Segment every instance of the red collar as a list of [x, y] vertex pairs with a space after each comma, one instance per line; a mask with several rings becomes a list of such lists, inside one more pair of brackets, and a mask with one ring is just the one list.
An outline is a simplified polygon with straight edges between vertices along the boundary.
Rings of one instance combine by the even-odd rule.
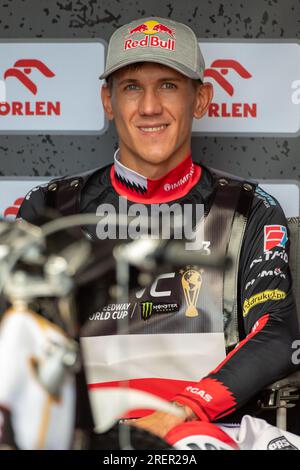
[[199, 180], [201, 176], [201, 167], [193, 163], [190, 154], [172, 170], [162, 177], [154, 180], [145, 177], [137, 173], [121, 164], [118, 159], [118, 152], [115, 152], [114, 163], [111, 169], [110, 175], [112, 184], [117, 193], [122, 196], [133, 202], [150, 203], [156, 204], [176, 200], [186, 195]]

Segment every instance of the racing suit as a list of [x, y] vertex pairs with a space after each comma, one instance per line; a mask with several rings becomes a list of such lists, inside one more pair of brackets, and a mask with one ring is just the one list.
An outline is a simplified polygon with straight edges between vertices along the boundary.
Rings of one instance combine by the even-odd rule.
[[[275, 199], [256, 186], [249, 213], [239, 258], [236, 298], [238, 309], [240, 339], [234, 348], [227, 351], [227, 356], [209, 372], [195, 380], [188, 382], [176, 381], [176, 386], [162, 396], [189, 406], [202, 421], [216, 421], [241, 407], [256, 393], [267, 385], [295, 370], [291, 357], [293, 352], [292, 343], [298, 336], [298, 328], [295, 303], [293, 298], [291, 278], [288, 264], [289, 242], [287, 223], [281, 207]], [[158, 180], [150, 180], [123, 166], [116, 155], [114, 164], [91, 172], [79, 191], [75, 211], [82, 213], [95, 213], [101, 204], [108, 203], [117, 208], [120, 196], [128, 199], [128, 206], [134, 203], [142, 203], [148, 206], [159, 203], [203, 204], [207, 215], [212, 210], [215, 185], [212, 170], [201, 165], [193, 163], [190, 155], [168, 174]], [[27, 195], [20, 209], [18, 217], [33, 223], [44, 213], [50, 197], [55, 196], [55, 181], [48, 185], [36, 188]], [[56, 207], [64, 214], [68, 214], [69, 194], [65, 193], [56, 202]], [[167, 278], [159, 290], [171, 292], [170, 286], [178, 285], [177, 276]], [[175, 298], [169, 298], [168, 308], [176, 310], [176, 305], [184, 301], [175, 294]], [[97, 237], [96, 228], [88, 227], [89, 236], [93, 238]], [[72, 188], [78, 187], [78, 178], [70, 179]], [[95, 320], [95, 315], [90, 315], [90, 321]], [[168, 314], [172, 315], [173, 311], [169, 309]]]

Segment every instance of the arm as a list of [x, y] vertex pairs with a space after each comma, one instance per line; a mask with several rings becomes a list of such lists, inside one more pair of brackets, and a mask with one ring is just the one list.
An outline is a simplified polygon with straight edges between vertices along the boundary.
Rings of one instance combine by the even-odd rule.
[[[293, 298], [288, 260], [289, 241], [284, 235], [286, 220], [278, 203], [266, 205], [261, 199], [255, 198], [248, 222], [240, 259], [239, 280], [239, 312], [243, 322], [245, 337], [217, 368], [197, 383], [193, 384], [176, 397], [177, 401], [190, 407], [200, 419], [213, 421], [225, 416], [243, 405], [254, 395], [267, 385], [295, 370], [291, 361], [293, 340], [298, 337], [298, 326], [295, 303]], [[202, 391], [202, 396], [199, 395], [198, 391]], [[267, 237], [264, 232], [266, 226]]]
[[17, 219], [25, 220], [30, 223], [34, 224], [38, 222], [39, 218], [43, 216], [46, 208], [44, 195], [43, 190], [41, 186], [32, 189], [25, 197], [22, 204], [19, 209], [17, 216]]

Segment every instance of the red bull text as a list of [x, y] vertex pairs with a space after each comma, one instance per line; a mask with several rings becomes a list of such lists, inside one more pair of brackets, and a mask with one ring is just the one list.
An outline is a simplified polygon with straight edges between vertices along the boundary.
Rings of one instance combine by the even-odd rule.
[[170, 38], [167, 40], [163, 40], [161, 39], [157, 36], [151, 36], [147, 35], [146, 37], [140, 40], [127, 39], [124, 44], [124, 48], [125, 50], [132, 49], [139, 47], [156, 47], [173, 51], [175, 50], [175, 40]]

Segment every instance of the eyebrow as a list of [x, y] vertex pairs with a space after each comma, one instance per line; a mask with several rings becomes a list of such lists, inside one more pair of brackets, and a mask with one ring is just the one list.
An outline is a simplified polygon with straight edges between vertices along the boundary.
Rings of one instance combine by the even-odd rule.
[[118, 84], [119, 86], [129, 83], [138, 83], [139, 81], [135, 79], [125, 79], [121, 80]]
[[[130, 83], [139, 83], [141, 82], [137, 79], [131, 78], [127, 78], [129, 79], [124, 79], [119, 82], [118, 85], [119, 86], [121, 86]], [[158, 82], [173, 81], [178, 82], [182, 81], [182, 78], [172, 77], [165, 77], [158, 79]]]

